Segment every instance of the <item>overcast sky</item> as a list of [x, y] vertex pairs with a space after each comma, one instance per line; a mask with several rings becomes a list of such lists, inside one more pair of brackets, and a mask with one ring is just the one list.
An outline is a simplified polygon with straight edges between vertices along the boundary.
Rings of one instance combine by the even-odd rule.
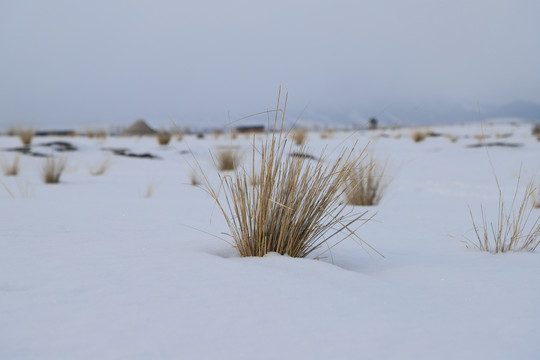
[[21, 124], [42, 127], [128, 124], [142, 117], [157, 127], [168, 127], [170, 118], [179, 123], [226, 124], [228, 111], [233, 119], [273, 107], [280, 83], [289, 94], [289, 115], [296, 116], [308, 104], [307, 118], [332, 121], [347, 120], [360, 121], [381, 111], [407, 118], [407, 109], [418, 107], [432, 108], [444, 103], [496, 105], [519, 100], [540, 102], [540, 1], [461, 0], [445, 1], [396, 0], [352, 1], [255, 0], [201, 1], [69, 1], [50, 1], [0, 0], [0, 127]]

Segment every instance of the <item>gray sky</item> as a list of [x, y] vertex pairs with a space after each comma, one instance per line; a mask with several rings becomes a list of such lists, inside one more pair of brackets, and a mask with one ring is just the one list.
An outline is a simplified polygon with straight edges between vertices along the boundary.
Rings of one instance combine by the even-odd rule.
[[226, 124], [228, 110], [233, 119], [273, 107], [280, 83], [289, 93], [289, 115], [295, 117], [307, 105], [306, 120], [360, 121], [386, 109], [385, 115], [415, 122], [407, 112], [416, 107], [427, 109], [447, 106], [494, 105], [520, 100], [540, 102], [540, 0], [408, 1], [324, 1], [282, 0], [264, 1], [86, 1], [49, 1], [0, 0], [0, 129], [15, 124], [31, 125], [39, 128], [96, 125], [126, 125], [138, 118], [148, 119], [155, 127], [169, 127], [169, 117], [180, 123], [199, 124]]

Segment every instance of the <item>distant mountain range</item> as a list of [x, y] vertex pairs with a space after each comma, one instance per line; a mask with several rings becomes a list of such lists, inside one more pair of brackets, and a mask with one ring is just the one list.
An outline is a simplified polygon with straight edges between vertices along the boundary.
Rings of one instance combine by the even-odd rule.
[[505, 117], [520, 118], [528, 120], [533, 120], [540, 121], [540, 105], [532, 102], [521, 101], [517, 101], [497, 107], [488, 111], [487, 114], [490, 118], [497, 117]]
[[371, 117], [375, 117], [383, 124], [389, 125], [393, 124], [410, 125], [449, 124], [467, 123], [484, 121], [496, 118], [517, 119], [528, 122], [540, 121], [540, 104], [524, 101], [517, 101], [499, 106], [489, 106], [473, 104], [440, 103], [436, 104], [401, 105], [393, 104], [380, 108], [374, 107], [370, 109], [356, 109], [352, 111], [320, 109], [308, 109], [303, 117], [306, 123], [325, 125], [333, 123], [354, 126], [366, 126]]

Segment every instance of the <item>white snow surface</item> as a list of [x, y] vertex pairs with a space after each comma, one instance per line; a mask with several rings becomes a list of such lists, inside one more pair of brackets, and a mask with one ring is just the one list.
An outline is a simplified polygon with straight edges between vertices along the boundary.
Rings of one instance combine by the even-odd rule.
[[[308, 147], [315, 156], [326, 146], [331, 159], [342, 145], [351, 145], [356, 141], [381, 161], [388, 159], [388, 178], [392, 180], [380, 205], [352, 209], [377, 216], [358, 230], [358, 235], [383, 254], [384, 258], [349, 239], [333, 248], [330, 257], [299, 259], [273, 254], [260, 258], [241, 258], [228, 242], [226, 223], [206, 192], [188, 183], [194, 156], [217, 185], [219, 180], [208, 151], [222, 146], [237, 145], [250, 165], [251, 141], [241, 136], [237, 140], [190, 137], [161, 148], [153, 138], [109, 138], [103, 142], [86, 138], [34, 138], [34, 145], [53, 140], [71, 141], [79, 150], [62, 154], [69, 164], [58, 185], [45, 185], [40, 178], [41, 159], [22, 155], [20, 175], [0, 178], [0, 359], [459, 359], [540, 359], [540, 251], [492, 255], [465, 246], [461, 239], [474, 237], [468, 206], [479, 220], [481, 204], [491, 220], [497, 213], [498, 192], [490, 162], [491, 158], [504, 195], [510, 198], [521, 170], [522, 188], [540, 166], [540, 143], [530, 135], [530, 126], [497, 124], [433, 127], [432, 131], [461, 136], [454, 144], [444, 137], [432, 137], [414, 144], [407, 129], [355, 133], [336, 133], [333, 138], [323, 140], [315, 133], [309, 134]], [[149, 152], [160, 156], [160, 160], [138, 159], [109, 155], [104, 147], [125, 147], [134, 152]], [[472, 136], [483, 132], [491, 137], [486, 140], [522, 143], [521, 147], [466, 148], [477, 141]], [[109, 156], [114, 162], [103, 176], [91, 176], [87, 170]], [[0, 137], [0, 149], [19, 146], [18, 138]], [[0, 157], [11, 162], [14, 153], [1, 151]], [[511, 138], [495, 139], [496, 134], [512, 133]], [[144, 197], [150, 184], [154, 190], [152, 197]], [[35, 151], [52, 152], [46, 148], [34, 147]]]

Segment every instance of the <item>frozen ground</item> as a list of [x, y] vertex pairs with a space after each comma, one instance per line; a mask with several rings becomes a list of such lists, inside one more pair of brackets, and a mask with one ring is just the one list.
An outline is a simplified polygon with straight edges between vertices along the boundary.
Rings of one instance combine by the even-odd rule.
[[[226, 138], [186, 139], [161, 149], [152, 138], [108, 138], [104, 143], [81, 137], [67, 139], [80, 149], [67, 155], [68, 167], [58, 185], [44, 185], [40, 179], [41, 159], [22, 156], [20, 176], [0, 178], [0, 359], [491, 359], [538, 359], [540, 355], [540, 258], [538, 253], [516, 253], [493, 255], [466, 248], [460, 238], [473, 236], [468, 205], [478, 217], [481, 203], [490, 217], [496, 213], [497, 189], [485, 149], [465, 147], [478, 141], [471, 137], [482, 132], [478, 125], [432, 128], [438, 132], [460, 136], [455, 144], [442, 136], [414, 144], [407, 129], [357, 134], [345, 142], [366, 144], [379, 160], [388, 159], [391, 183], [381, 205], [367, 209], [377, 217], [357, 233], [386, 256], [382, 258], [349, 240], [334, 248], [331, 257], [318, 260], [271, 255], [264, 258], [239, 258], [232, 246], [215, 237], [228, 229], [205, 192], [189, 184], [189, 156], [179, 155], [190, 146], [201, 165], [217, 181], [207, 150], [231, 143]], [[491, 136], [487, 141], [503, 141], [524, 144], [519, 148], [493, 147], [488, 150], [504, 193], [510, 197], [520, 171], [524, 182], [535, 174], [540, 164], [540, 143], [530, 135], [530, 126], [485, 126], [483, 132]], [[91, 177], [87, 171], [108, 156], [102, 147], [126, 147], [135, 152], [152, 152], [161, 160], [135, 159], [115, 156], [107, 174]], [[307, 143], [316, 155], [325, 144], [331, 152], [349, 135], [341, 133], [326, 141], [313, 132]], [[0, 137], [0, 149], [20, 145], [17, 138]], [[232, 142], [250, 157], [249, 141], [242, 137]], [[0, 156], [10, 161], [14, 154], [1, 151]], [[511, 134], [511, 138], [495, 139], [496, 134]], [[35, 145], [53, 139], [34, 138]], [[150, 186], [154, 193], [145, 197]]]

